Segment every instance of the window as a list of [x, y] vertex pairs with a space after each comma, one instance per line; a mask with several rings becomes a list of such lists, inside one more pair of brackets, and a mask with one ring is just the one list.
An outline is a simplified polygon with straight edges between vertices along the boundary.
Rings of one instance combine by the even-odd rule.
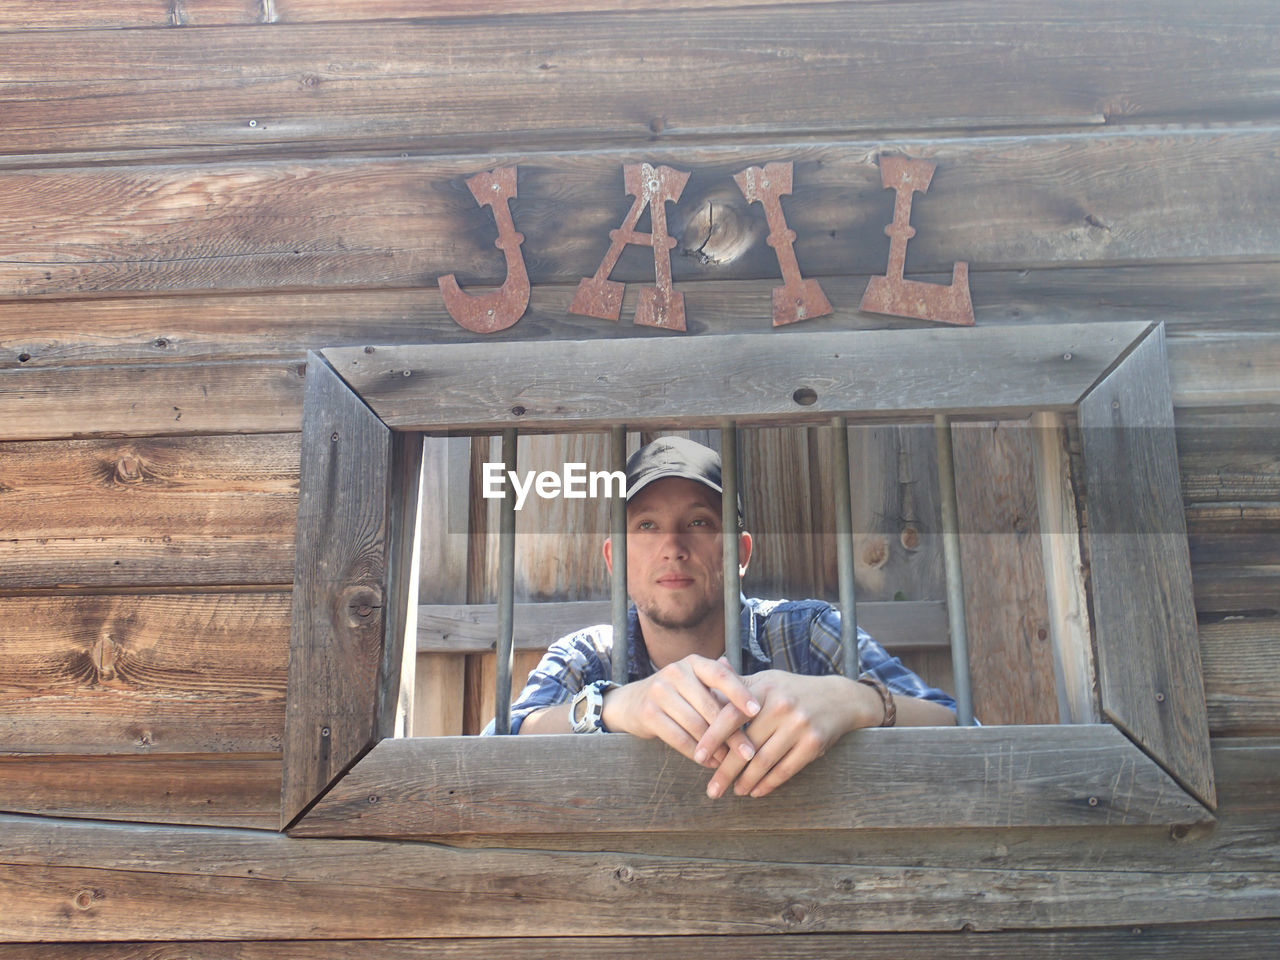
[[[634, 341], [507, 343], [329, 349], [311, 356], [308, 367], [285, 751], [283, 822], [298, 836], [407, 836], [755, 828], [760, 816], [798, 829], [1180, 823], [1210, 819], [1214, 793], [1162, 329], [1138, 322], [1063, 326], [790, 334], [765, 341], [761, 335]], [[409, 600], [416, 470], [421, 433], [603, 431], [620, 422], [635, 430], [826, 422], [836, 414], [857, 422], [930, 418], [941, 412], [962, 420], [1036, 416], [1043, 425], [1070, 418], [1081, 435], [1080, 469], [1070, 469], [1065, 450], [1044, 444], [1040, 514], [1083, 524], [1084, 536], [1061, 536], [1049, 597], [1075, 665], [1094, 663], [1103, 722], [1026, 727], [871, 729], [849, 735], [789, 788], [762, 799], [705, 798], [702, 768], [672, 758], [664, 745], [625, 737], [388, 739], [394, 721]], [[1076, 695], [1090, 697], [1088, 671], [1076, 671]], [[1088, 582], [1072, 553], [1082, 544]]]

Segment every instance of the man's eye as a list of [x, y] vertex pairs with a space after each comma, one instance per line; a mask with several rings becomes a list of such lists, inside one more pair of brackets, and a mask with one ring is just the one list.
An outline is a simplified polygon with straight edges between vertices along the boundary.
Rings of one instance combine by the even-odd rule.
[[637, 529], [642, 530], [651, 530], [655, 528], [654, 522], [650, 520], [640, 520], [637, 525]]
[[705, 518], [699, 518], [691, 521], [691, 526], [711, 526], [711, 521]]

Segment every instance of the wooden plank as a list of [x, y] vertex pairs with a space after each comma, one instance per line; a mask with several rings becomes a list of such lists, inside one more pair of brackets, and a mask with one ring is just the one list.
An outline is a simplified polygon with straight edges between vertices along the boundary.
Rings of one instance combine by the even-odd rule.
[[[1251, 510], [1246, 514], [1240, 508], [1245, 505], [1231, 505], [1237, 514], [1233, 519], [1235, 529], [1221, 530], [1205, 533], [1190, 534], [1188, 540], [1190, 555], [1193, 565], [1280, 565], [1280, 504], [1255, 505], [1264, 508]], [[1215, 518], [1209, 522], [1216, 527], [1223, 526], [1221, 518]]]
[[418, 654], [415, 672], [413, 737], [459, 736], [463, 734], [463, 726], [466, 654], [437, 654]]
[[1205, 691], [1210, 727], [1215, 736], [1265, 736], [1280, 733], [1280, 663], [1275, 653], [1280, 642], [1280, 618], [1263, 619], [1232, 619], [1217, 623], [1202, 624], [1199, 629], [1204, 673]]
[[[1179, 463], [1183, 496], [1188, 508], [1188, 525], [1191, 533], [1236, 531], [1242, 533], [1260, 529], [1254, 524], [1269, 512], [1276, 516], [1280, 502], [1280, 411], [1264, 409], [1254, 411], [1233, 409], [1220, 411], [1199, 409], [1179, 411], [1176, 419]], [[1218, 523], [1231, 517], [1232, 507], [1240, 524]], [[1223, 509], [1212, 509], [1215, 504], [1225, 505]]]
[[[1162, 5], [1163, 30], [1151, 36], [1147, 4], [1082, 0], [1069, 22], [1051, 0], [1024, 4], [1012, 19], [996, 0], [931, 6], [928, 17], [904, 17], [901, 4], [846, 3], [720, 10], [624, 12], [369, 23], [354, 31], [346, 24], [230, 26], [214, 30], [51, 31], [0, 35], [0, 62], [6, 63], [7, 151], [22, 154], [182, 145], [272, 144], [285, 141], [388, 141], [397, 147], [485, 146], [559, 138], [638, 143], [661, 137], [775, 135], [797, 131], [827, 135], [850, 131], [1079, 126], [1220, 119], [1269, 120], [1278, 112], [1265, 82], [1277, 23], [1275, 8], [1264, 0], [1243, 0], [1227, 13], [1188, 2]], [[697, 85], [677, 81], [696, 65]], [[1132, 37], [1146, 41], [1136, 55]]]
[[[454, 877], [455, 889], [510, 889], [523, 878], [542, 877], [556, 883], [565, 872], [579, 884], [566, 898], [582, 904], [582, 885], [601, 871], [603, 891], [612, 889], [604, 878], [622, 866], [642, 867], [660, 856], [675, 857], [674, 876], [683, 864], [711, 861], [725, 865], [727, 879], [770, 862], [858, 865], [859, 877], [832, 871], [830, 880], [858, 879], [861, 899], [906, 865], [921, 875], [955, 876], [974, 907], [992, 895], [1003, 900], [1023, 889], [1022, 878], [1062, 877], [1074, 889], [1065, 906], [1056, 900], [1054, 919], [1065, 924], [1077, 916], [1090, 925], [1103, 920], [1084, 917], [1091, 904], [1076, 897], [1074, 879], [1095, 871], [1119, 888], [1137, 894], [1158, 874], [1183, 876], [1182, 894], [1220, 905], [1248, 892], [1249, 877], [1274, 876], [1280, 861], [1273, 837], [1280, 824], [1277, 740], [1216, 741], [1214, 755], [1221, 797], [1218, 823], [1189, 829], [1160, 827], [959, 830], [767, 831], [739, 834], [732, 845], [722, 833], [572, 835], [521, 839], [541, 845], [568, 844], [567, 850], [599, 850], [604, 856], [584, 860], [579, 854], [484, 857], [484, 850], [452, 850], [438, 845], [285, 839], [266, 833], [154, 828], [0, 816], [4, 863], [60, 867], [90, 867], [107, 874], [119, 869], [205, 877], [209, 905], [202, 936], [225, 936], [246, 928], [238, 912], [219, 909], [218, 877], [257, 877], [266, 896], [297, 892], [289, 901], [292, 912], [332, 911], [332, 902], [316, 904], [310, 883], [439, 884], [439, 876]], [[919, 901], [911, 890], [901, 890], [894, 928], [912, 927], [904, 912], [950, 909], [934, 900], [934, 885], [928, 882]], [[369, 909], [363, 936], [413, 936], [412, 929], [387, 930], [377, 909]], [[1137, 899], [1120, 905], [1132, 911], [1120, 924], [1148, 923], [1159, 906]], [[629, 908], [645, 913], [652, 886], [635, 886]], [[142, 906], [162, 918], [174, 912], [161, 895]], [[508, 915], [496, 904], [495, 915], [522, 919], [526, 910], [514, 897]], [[568, 924], [555, 895], [540, 907]], [[656, 908], [663, 925], [680, 912]], [[62, 886], [67, 901], [82, 887]], [[970, 885], [975, 867], [982, 869], [984, 879]], [[1169, 891], [1152, 890], [1152, 897], [1168, 899]], [[1023, 900], [1020, 909], [1031, 913], [1033, 901]], [[880, 915], [879, 900], [868, 907]], [[732, 892], [714, 900], [733, 901]]]
[[952, 430], [958, 509], [961, 518], [960, 543], [974, 714], [985, 724], [1017, 724], [1073, 722], [1059, 713], [1034, 475], [1031, 428], [1024, 420], [953, 425]]
[[[517, 514], [515, 597], [516, 601], [602, 599], [608, 596], [602, 546], [609, 533], [609, 502], [606, 497], [578, 499], [558, 497], [545, 500], [532, 494]], [[556, 436], [520, 436], [517, 443], [518, 471], [564, 471], [566, 463], [584, 463], [588, 471], [609, 470], [609, 437], [605, 433]], [[484, 582], [471, 587], [491, 591], [485, 598], [496, 598], [500, 499], [489, 499], [479, 506], [487, 510]], [[473, 496], [483, 489], [483, 475], [473, 475]], [[500, 451], [495, 448], [485, 459], [501, 461]], [[458, 516], [462, 511], [451, 504], [450, 515]]]
[[[854, 559], [861, 621], [864, 609], [874, 618], [876, 602], [937, 602], [939, 637], [948, 638], [945, 607], [941, 602], [945, 597], [935, 439], [931, 424], [875, 426], [863, 425], [849, 427], [850, 468], [853, 484], [852, 518], [855, 541]], [[835, 482], [835, 465], [828, 447], [818, 444], [818, 489], [814, 495], [826, 501]], [[836, 583], [837, 558], [833, 538], [822, 542], [826, 584]], [[834, 514], [823, 516], [824, 529], [834, 530]], [[953, 686], [949, 674], [945, 687]]]
[[262, 22], [263, 11], [272, 5], [255, 0], [139, 0], [126, 4], [110, 0], [78, 0], [74, 4], [41, 2], [37, 0], [8, 0], [0, 6], [0, 31], [17, 33], [38, 30], [70, 30], [197, 26]]
[[[431, 604], [418, 607], [418, 653], [440, 654], [447, 652], [479, 653], [494, 650], [497, 618], [496, 604]], [[947, 645], [947, 623], [943, 603], [936, 601], [903, 601], [859, 603], [859, 621], [882, 645], [894, 650], [939, 648]], [[569, 601], [563, 602], [516, 604], [514, 639], [518, 650], [545, 650], [551, 641], [587, 626], [609, 621], [609, 601]]]
[[1275, 404], [1277, 400], [1276, 384], [1280, 382], [1280, 343], [1274, 338], [1256, 334], [1205, 335], [1183, 343], [1169, 353], [1170, 378], [1174, 386], [1174, 401], [1180, 406], [1238, 406]]
[[1242, 565], [1210, 564], [1197, 566], [1192, 569], [1192, 576], [1196, 611], [1203, 616], [1280, 616], [1280, 565]]
[[[537, 14], [625, 10], [631, 6], [621, 0], [431, 0], [310, 0], [184, 0], [147, 0], [121, 4], [113, 0], [79, 0], [74, 4], [46, 2], [42, 0], [9, 0], [0, 6], [0, 32], [58, 29], [111, 29], [149, 27], [217, 26], [251, 24], [338, 22], [347, 23], [374, 20], [420, 20], [428, 18], [485, 17], [507, 14]], [[778, 4], [776, 0], [646, 0], [646, 9], [669, 9], [715, 8]], [[807, 0], [821, 3], [833, 0]]]
[[176, 585], [285, 584], [292, 582], [299, 446], [298, 434], [0, 443], [0, 573], [0, 591], [61, 587], [126, 587]]
[[757, 830], [763, 816], [778, 830], [864, 827], [1063, 825], [1201, 821], [1208, 814], [1111, 726], [928, 728], [858, 731], [842, 739], [821, 762], [802, 771], [785, 789], [760, 799], [729, 797], [714, 802], [705, 796], [706, 771], [658, 742], [622, 737], [448, 738], [382, 741], [292, 829], [296, 836], [402, 836], [488, 833], [539, 834], [576, 831]]
[[0, 441], [87, 437], [249, 433], [264, 433], [297, 430], [300, 417], [304, 367], [295, 361], [265, 361], [261, 362], [82, 367], [0, 371]]
[[396, 434], [391, 439], [388, 500], [386, 510], [386, 611], [384, 615], [385, 630], [376, 683], [375, 737], [408, 736], [412, 728], [413, 691], [415, 679], [420, 537], [419, 499], [422, 482], [422, 436], [418, 434]]
[[54, 817], [69, 817], [268, 829], [278, 826], [281, 766], [279, 754], [240, 754], [236, 755], [209, 755], [0, 757], [0, 810]]
[[1061, 722], [1088, 723], [1100, 721], [1091, 631], [1076, 491], [1071, 474], [1071, 454], [1064, 419], [1057, 414], [1035, 413], [1031, 419], [1033, 457], [1050, 642], [1053, 649], [1057, 693]]
[[[423, 438], [423, 511], [419, 529], [421, 538], [419, 596], [426, 603], [464, 602], [467, 597], [467, 570], [469, 541], [466, 514], [460, 523], [453, 521], [451, 512], [458, 491], [469, 491], [470, 439], [463, 437], [450, 438]], [[440, 654], [431, 656], [418, 656], [414, 689], [414, 736], [449, 736], [462, 734], [466, 657], [462, 654]], [[417, 612], [420, 637], [423, 612], [421, 604]], [[417, 652], [417, 638], [409, 645]]]
[[1227, 874], [1242, 870], [1275, 871], [1280, 865], [1280, 849], [1273, 841], [1280, 824], [1280, 738], [1235, 738], [1214, 740], [1213, 753], [1219, 801], [1215, 822], [1188, 826], [1062, 827], [1058, 828], [922, 829], [761, 831], [732, 834], [690, 831], [607, 833], [580, 832], [540, 836], [491, 834], [449, 838], [449, 843], [488, 848], [510, 847], [714, 858], [728, 857], [741, 862], [850, 863], [889, 866], [926, 863], [938, 869], [968, 868], [976, 865], [1011, 870], [1077, 870], [1106, 869], [1167, 870], [1174, 861], [1179, 871]]
[[[1129, 923], [1107, 929], [895, 934], [770, 934], [750, 936], [675, 936], [504, 938], [353, 940], [308, 941], [304, 949], [311, 960], [344, 960], [355, 955], [371, 960], [486, 960], [498, 956], [515, 960], [539, 960], [551, 956], [565, 960], [591, 960], [603, 956], [625, 960], [681, 960], [693, 956], [706, 960], [738, 960], [746, 949], [755, 960], [846, 960], [850, 955], [871, 960], [910, 960], [943, 956], [960, 960], [1021, 960], [1032, 955], [1043, 960], [1094, 960], [1098, 957], [1123, 956], [1129, 960], [1199, 960], [1210, 955], [1217, 960], [1253, 960], [1266, 955], [1280, 936], [1280, 921], [1256, 921], [1135, 927]], [[284, 941], [189, 941], [176, 943], [54, 944], [0, 945], [0, 960], [175, 960], [196, 956], [210, 960], [291, 960], [298, 955], [299, 943]]]
[[[598, 430], [621, 419], [635, 429], [712, 426], [727, 416], [745, 427], [756, 423], [819, 422], [846, 411], [897, 417], [922, 416], [934, 410], [995, 416], [1038, 409], [1068, 409], [1144, 328], [1134, 324], [1021, 328], [1017, 333], [983, 328], [830, 334], [794, 339], [785, 350], [764, 351], [754, 337], [654, 341], [641, 355], [624, 342], [568, 342], [512, 345], [493, 343], [432, 347], [335, 348], [322, 353], [388, 425], [401, 430], [459, 429], [491, 431], [510, 424], [526, 431]], [[911, 356], [911, 367], [893, 380], [882, 377], [883, 369], [899, 369], [904, 356]], [[812, 404], [795, 399], [801, 389], [817, 392]], [[536, 380], [511, 376], [514, 369], [537, 371]]]
[[818, 535], [822, 528], [814, 520], [827, 497], [810, 496], [817, 486], [810, 462], [810, 428], [765, 428], [740, 432], [738, 437], [739, 487], [745, 507], [746, 526], [756, 538], [742, 589], [749, 596], [780, 597], [822, 596], [822, 589]]
[[[883, 227], [892, 217], [893, 193], [882, 188], [877, 156], [889, 149], [927, 158], [939, 165], [929, 191], [914, 206], [910, 273], [950, 275], [954, 261], [965, 260], [973, 271], [1126, 265], [1146, 261], [1192, 265], [1209, 259], [1225, 275], [1224, 260], [1280, 258], [1280, 229], [1266, 213], [1271, 181], [1267, 158], [1280, 146], [1280, 130], [1268, 127], [1157, 133], [878, 141], [657, 148], [647, 144], [630, 157], [609, 149], [396, 159], [270, 160], [12, 170], [0, 175], [0, 241], [15, 250], [0, 262], [0, 295], [10, 297], [345, 288], [435, 288], [434, 279], [454, 272], [465, 287], [503, 283], [506, 260], [495, 254], [493, 216], [477, 206], [462, 182], [476, 172], [500, 165], [519, 166], [520, 193], [511, 205], [532, 284], [574, 284], [595, 271], [625, 208], [621, 163], [644, 161], [693, 172], [692, 186], [670, 210], [671, 234], [679, 243], [671, 264], [677, 288], [703, 280], [768, 280], [751, 313], [767, 316], [779, 273], [776, 255], [764, 240], [760, 213], [734, 190], [732, 176], [749, 166], [777, 161], [795, 164], [795, 190], [784, 209], [806, 277], [878, 274], [887, 265]], [[740, 250], [709, 258], [703, 249], [708, 208], [748, 226]], [[615, 280], [653, 284], [653, 260], [630, 252], [612, 273]], [[851, 295], [836, 285], [827, 293], [838, 312], [856, 313], [865, 281]], [[1208, 168], [1232, 170], [1230, 179], [1205, 175]], [[173, 355], [169, 347], [150, 348], [150, 356]]]
[[282, 846], [272, 834], [135, 827], [116, 830], [113, 825], [77, 822], [54, 823], [42, 817], [0, 816], [6, 841], [2, 863], [135, 869], [242, 876], [251, 868], [255, 875], [301, 880], [386, 880], [440, 876], [467, 859], [435, 862], [438, 850], [530, 849], [722, 860], [753, 864], [764, 862], [840, 864], [892, 867], [923, 864], [942, 870], [981, 867], [1011, 872], [1077, 870], [1168, 872], [1173, 860], [1180, 872], [1225, 875], [1280, 870], [1280, 852], [1273, 840], [1280, 823], [1280, 739], [1234, 738], [1214, 741], [1214, 761], [1221, 798], [1216, 822], [1171, 829], [1168, 825], [1042, 828], [838, 830], [762, 831], [735, 833], [692, 831], [504, 836], [500, 834], [452, 838], [452, 846], [356, 841], [331, 842], [297, 838]]
[[378, 684], [385, 643], [386, 605], [399, 595], [394, 581], [388, 581], [391, 501], [392, 439], [386, 427], [355, 397], [317, 354], [309, 355], [298, 515], [297, 561], [294, 588], [284, 755], [283, 823], [288, 823], [379, 737]]
[[[270, 882], [256, 877], [219, 877], [66, 867], [12, 866], [0, 878], [0, 904], [7, 912], [0, 934], [10, 940], [238, 939], [246, 930], [270, 939], [561, 935], [566, 928], [589, 934], [737, 934], [877, 931], [1036, 928], [1047, 924], [1111, 926], [1177, 922], [1185, 918], [1186, 903], [1195, 903], [1199, 921], [1273, 918], [1278, 888], [1274, 873], [1236, 874], [1242, 889], [1216, 897], [1222, 881], [1209, 876], [1160, 873], [1070, 871], [1036, 874], [986, 870], [929, 870], [763, 864], [750, 870], [754, 883], [742, 890], [743, 864], [612, 856], [541, 856], [511, 863], [470, 853], [472, 862], [448, 873], [433, 873], [434, 885], [410, 881], [368, 887], [355, 882]], [[598, 891], [590, 900], [581, 895], [584, 874]], [[464, 897], [440, 882], [441, 875], [469, 890]], [[1132, 904], [1114, 894], [1125, 889]], [[489, 859], [487, 871], [474, 861]]]
[[1164, 351], [1163, 328], [1156, 327], [1081, 403], [1078, 416], [1085, 462], [1085, 486], [1098, 679], [1102, 712], [1142, 745], [1194, 795], [1213, 805], [1213, 779], [1182, 502], [1179, 490], [1172, 404]]
[[287, 593], [194, 594], [0, 598], [0, 732], [0, 751], [12, 753], [69, 754], [279, 753], [283, 728], [290, 599]]
[[[969, 863], [954, 867], [826, 861], [810, 864], [602, 852], [597, 854], [452, 849], [441, 845], [301, 840], [254, 833], [73, 823], [5, 817], [7, 879], [2, 905], [9, 909], [19, 896], [23, 909], [0, 912], [0, 939], [230, 939], [245, 929], [269, 938], [508, 936], [558, 935], [570, 928], [584, 935], [954, 930], [969, 922], [975, 930], [1086, 926], [1126, 926], [1185, 921], [1186, 903], [1195, 903], [1199, 922], [1256, 917], [1274, 920], [1277, 892], [1275, 871], [1235, 870], [1226, 876], [1212, 871], [1169, 871], [1167, 841], [1152, 867], [1137, 868], [1116, 856], [1082, 870], [1078, 860], [1049, 869], [998, 865], [990, 844], [1009, 842], [1018, 834], [1001, 831], [970, 837]], [[1066, 849], [1042, 832], [1026, 846]], [[1085, 828], [1069, 837], [1084, 841], [1114, 832]], [[66, 905], [85, 888], [92, 893], [86, 909]], [[338, 890], [347, 910], [332, 909]]]
[[[303, 357], [307, 349], [395, 342], [467, 342], [477, 338], [450, 319], [435, 285], [428, 287], [211, 295], [106, 297], [0, 302], [0, 368], [62, 367], [109, 363], [156, 363]], [[1274, 317], [1280, 314], [1280, 262], [1232, 263], [1049, 268], [1012, 271], [970, 269], [970, 283], [978, 326], [1131, 321], [1166, 322], [1173, 356], [1207, 338], [1220, 342], [1237, 334], [1250, 334], [1252, 346], [1267, 349], [1257, 334], [1274, 334]], [[759, 280], [682, 280], [690, 333], [781, 335], [771, 325], [771, 290], [778, 280], [773, 275]], [[535, 284], [526, 316], [499, 336], [504, 340], [592, 339], [625, 336], [645, 339], [670, 337], [669, 332], [631, 325], [616, 325], [567, 313], [577, 284]], [[853, 309], [866, 287], [871, 264], [854, 264], [853, 271], [822, 278], [823, 289], [839, 309], [835, 315], [809, 320], [798, 328], [810, 332], [881, 328], [920, 328], [923, 322], [860, 313]], [[622, 314], [631, 317], [640, 285], [627, 285]], [[947, 283], [949, 276], [912, 273], [920, 279]], [[1249, 371], [1233, 366], [1232, 379]]]

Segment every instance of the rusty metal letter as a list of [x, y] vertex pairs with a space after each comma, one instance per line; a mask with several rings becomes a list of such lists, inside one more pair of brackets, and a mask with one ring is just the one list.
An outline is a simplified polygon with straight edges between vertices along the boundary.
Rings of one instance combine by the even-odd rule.
[[936, 164], [925, 160], [893, 156], [880, 157], [883, 187], [896, 190], [893, 222], [884, 229], [891, 241], [886, 276], [871, 277], [858, 309], [863, 311], [928, 320], [958, 325], [974, 325], [974, 316], [968, 283], [968, 266], [966, 262], [955, 262], [952, 283], [945, 285], [903, 279], [907, 241], [917, 232], [909, 225], [914, 191], [927, 192]]
[[530, 295], [530, 284], [521, 248], [525, 236], [516, 232], [509, 206], [509, 200], [517, 195], [516, 177], [517, 166], [500, 168], [471, 177], [466, 182], [479, 206], [491, 206], [499, 233], [494, 245], [505, 253], [507, 275], [501, 288], [488, 294], [472, 295], [463, 293], [453, 274], [441, 276], [438, 281], [448, 313], [460, 326], [477, 333], [492, 333], [508, 328], [518, 321], [528, 307]]
[[781, 195], [791, 195], [793, 166], [790, 161], [750, 167], [735, 175], [734, 179], [748, 202], [760, 202], [764, 208], [770, 231], [766, 241], [775, 251], [785, 285], [772, 290], [773, 326], [779, 326], [832, 313], [833, 309], [817, 281], [802, 279], [793, 246], [797, 234], [787, 226], [780, 199]]
[[[634, 319], [636, 324], [680, 331], [686, 330], [683, 294], [672, 291], [670, 251], [678, 242], [668, 236], [665, 204], [679, 200], [690, 174], [664, 166], [655, 168], [645, 163], [623, 165], [625, 192], [636, 198], [620, 228], [610, 231], [611, 245], [594, 275], [580, 281], [569, 309], [571, 313], [615, 321], [619, 319], [625, 284], [608, 279], [626, 245], [631, 244], [651, 246], [654, 254], [656, 286], [641, 288]], [[639, 233], [634, 229], [646, 206], [650, 208], [651, 233]]]

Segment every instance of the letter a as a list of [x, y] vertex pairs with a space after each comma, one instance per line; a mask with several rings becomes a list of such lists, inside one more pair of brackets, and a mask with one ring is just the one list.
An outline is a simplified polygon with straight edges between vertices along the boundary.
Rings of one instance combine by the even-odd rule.
[[[667, 235], [665, 203], [678, 201], [690, 174], [664, 166], [655, 168], [646, 163], [623, 165], [626, 193], [636, 199], [619, 229], [610, 231], [611, 245], [594, 276], [581, 280], [569, 309], [571, 313], [615, 321], [619, 319], [625, 284], [608, 279], [626, 245], [631, 244], [651, 246], [654, 254], [656, 287], [641, 288], [634, 320], [636, 324], [681, 331], [686, 330], [683, 295], [672, 290], [670, 251], [677, 243]], [[639, 233], [634, 229], [646, 206], [650, 208], [651, 233]]]
[[965, 261], [953, 264], [953, 277], [950, 286], [903, 279], [907, 241], [917, 232], [909, 224], [914, 191], [924, 193], [929, 187], [936, 164], [925, 160], [885, 155], [880, 160], [883, 187], [896, 190], [893, 222], [884, 229], [891, 240], [887, 274], [871, 278], [858, 308], [862, 311], [929, 320], [958, 325], [974, 325], [974, 315], [968, 284], [968, 266]]
[[530, 296], [530, 284], [521, 249], [525, 237], [515, 230], [508, 201], [517, 195], [516, 179], [517, 167], [513, 166], [478, 174], [466, 181], [479, 207], [491, 206], [498, 230], [495, 246], [505, 253], [507, 276], [500, 289], [484, 295], [470, 295], [462, 292], [453, 274], [441, 276], [438, 281], [448, 313], [460, 326], [477, 333], [492, 333], [508, 328], [518, 321], [527, 308]]
[[734, 179], [748, 203], [761, 202], [770, 229], [767, 242], [775, 251], [784, 283], [783, 287], [774, 288], [772, 292], [773, 325], [778, 326], [833, 313], [832, 307], [816, 280], [802, 278], [793, 247], [796, 235], [787, 225], [780, 201], [781, 195], [791, 195], [793, 166], [790, 161], [750, 167], [735, 175]]

